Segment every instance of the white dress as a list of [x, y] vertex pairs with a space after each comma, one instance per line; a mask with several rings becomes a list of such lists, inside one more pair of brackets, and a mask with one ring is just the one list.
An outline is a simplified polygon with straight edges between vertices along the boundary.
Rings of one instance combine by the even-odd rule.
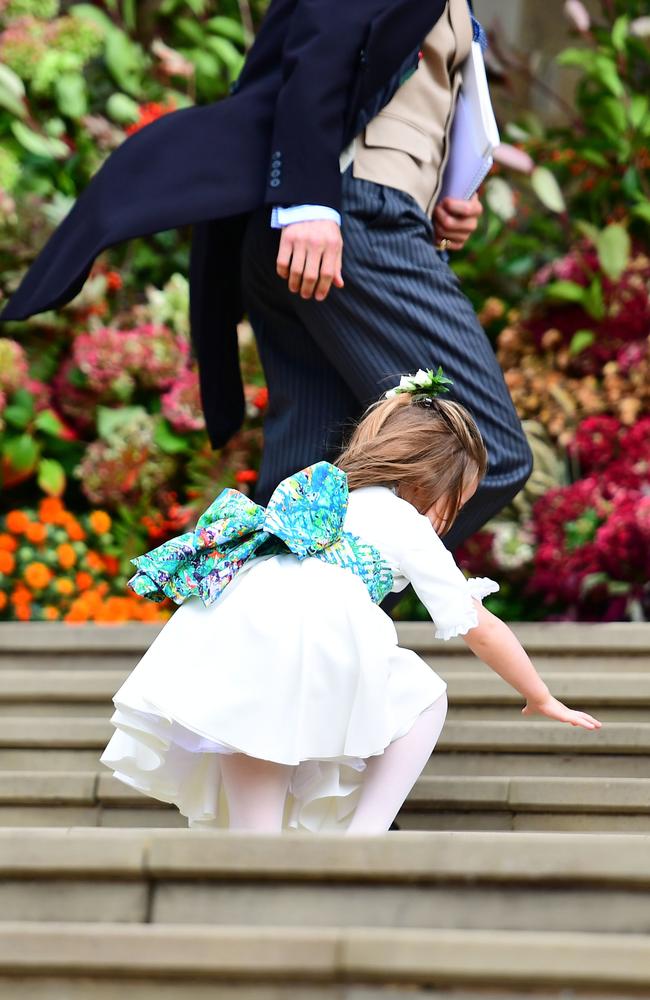
[[[121, 781], [157, 799], [175, 804], [193, 827], [227, 827], [227, 807], [220, 780], [221, 754], [239, 752], [294, 767], [284, 826], [313, 830], [344, 830], [349, 823], [362, 785], [365, 761], [408, 732], [417, 717], [445, 692], [445, 682], [411, 650], [399, 647], [394, 622], [371, 600], [364, 582], [351, 571], [315, 558], [299, 559], [289, 554], [250, 560], [211, 607], [193, 596], [178, 608], [114, 697], [116, 730], [101, 758]], [[411, 583], [435, 622], [437, 638], [445, 639], [464, 634], [478, 623], [475, 602], [499, 587], [489, 579], [467, 580], [425, 516], [385, 487], [366, 487], [351, 492], [343, 529], [376, 546], [394, 574], [394, 592]]]

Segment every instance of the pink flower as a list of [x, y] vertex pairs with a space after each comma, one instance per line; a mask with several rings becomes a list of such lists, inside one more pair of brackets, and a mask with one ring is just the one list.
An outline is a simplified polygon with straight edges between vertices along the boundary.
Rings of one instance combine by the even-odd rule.
[[505, 167], [527, 174], [531, 174], [535, 166], [534, 162], [529, 154], [515, 146], [505, 143], [501, 143], [496, 148], [493, 155], [496, 162]]
[[577, 429], [569, 450], [579, 461], [581, 470], [585, 473], [589, 473], [607, 466], [618, 456], [620, 448], [620, 436], [623, 428], [621, 423], [617, 418], [606, 415], [596, 415], [583, 420]]
[[162, 396], [162, 412], [173, 428], [181, 433], [202, 430], [205, 426], [201, 403], [198, 374], [195, 369], [186, 369], [176, 380], [169, 390]]
[[577, 31], [584, 33], [588, 31], [591, 23], [590, 16], [584, 4], [578, 0], [566, 0], [564, 7], [564, 13], [571, 24]]

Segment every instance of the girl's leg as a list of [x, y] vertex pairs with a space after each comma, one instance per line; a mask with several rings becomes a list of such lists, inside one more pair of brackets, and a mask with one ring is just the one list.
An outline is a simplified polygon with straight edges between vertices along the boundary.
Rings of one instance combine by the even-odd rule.
[[447, 709], [447, 697], [444, 693], [437, 701], [418, 718], [408, 733], [388, 746], [383, 754], [368, 759], [359, 802], [347, 831], [352, 834], [369, 834], [387, 831], [434, 749], [445, 721]]
[[281, 832], [286, 798], [293, 767], [251, 757], [243, 754], [228, 754], [221, 757], [221, 770], [229, 811], [229, 829], [262, 832]]

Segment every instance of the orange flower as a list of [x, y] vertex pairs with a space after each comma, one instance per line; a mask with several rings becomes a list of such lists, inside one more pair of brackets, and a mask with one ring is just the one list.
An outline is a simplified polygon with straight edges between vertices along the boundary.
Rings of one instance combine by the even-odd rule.
[[39, 516], [42, 522], [46, 524], [60, 524], [67, 515], [63, 503], [59, 497], [47, 497], [42, 499], [39, 505]]
[[89, 522], [93, 530], [96, 533], [101, 535], [109, 531], [111, 527], [112, 523], [111, 517], [104, 510], [94, 510], [89, 516]]
[[47, 527], [43, 524], [39, 522], [30, 522], [25, 529], [25, 534], [28, 540], [33, 543], [39, 544], [45, 541], [47, 537]]
[[88, 590], [92, 586], [93, 582], [92, 576], [88, 572], [81, 571], [76, 574], [76, 585], [78, 590], [82, 592]]
[[7, 605], [8, 603], [8, 599], [6, 594], [2, 591], [0, 591], [0, 611], [4, 609]]
[[15, 607], [15, 614], [16, 618], [20, 621], [29, 621], [31, 618], [31, 606], [26, 603], [24, 604], [20, 604]]
[[6, 525], [9, 531], [14, 534], [23, 534], [29, 523], [29, 519], [23, 511], [17, 510], [13, 510], [6, 515]]
[[18, 546], [16, 539], [12, 536], [6, 533], [0, 533], [0, 551], [14, 552]]
[[88, 620], [88, 613], [81, 599], [77, 599], [72, 604], [69, 610], [64, 617], [65, 622], [83, 622]]
[[59, 594], [69, 596], [74, 592], [75, 588], [73, 581], [66, 577], [60, 577], [55, 584], [55, 588]]
[[48, 586], [52, 578], [52, 572], [43, 562], [32, 562], [26, 568], [24, 573], [26, 582], [35, 589], [42, 589]]
[[70, 514], [66, 514], [62, 522], [69, 536], [72, 541], [81, 541], [85, 539], [86, 534], [80, 523]]
[[10, 552], [0, 549], [0, 573], [8, 574], [14, 571], [15, 565], [15, 561], [14, 557]]
[[86, 556], [86, 562], [90, 569], [94, 571], [102, 571], [104, 568], [104, 563], [102, 557], [97, 552], [89, 551]]
[[32, 597], [32, 593], [24, 584], [18, 583], [13, 591], [11, 595], [11, 602], [15, 605], [31, 601]]
[[77, 560], [77, 557], [74, 548], [68, 542], [57, 546], [56, 550], [59, 563], [62, 568], [67, 570], [74, 566]]
[[44, 608], [44, 616], [46, 620], [57, 620], [60, 616], [59, 611], [54, 605], [49, 605]]

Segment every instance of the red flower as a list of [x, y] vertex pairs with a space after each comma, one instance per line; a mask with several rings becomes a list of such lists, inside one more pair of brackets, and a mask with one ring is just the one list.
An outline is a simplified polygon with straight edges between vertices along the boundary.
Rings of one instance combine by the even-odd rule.
[[257, 481], [258, 473], [254, 470], [249, 469], [238, 471], [235, 475], [236, 482], [240, 484], [251, 484]]
[[268, 405], [268, 401], [269, 395], [267, 387], [263, 387], [258, 390], [253, 399], [253, 404], [257, 409], [261, 411], [265, 410]]
[[127, 135], [132, 135], [153, 122], [176, 109], [174, 104], [164, 104], [157, 102], [149, 102], [140, 106], [139, 111], [140, 112], [138, 120], [126, 129]]

